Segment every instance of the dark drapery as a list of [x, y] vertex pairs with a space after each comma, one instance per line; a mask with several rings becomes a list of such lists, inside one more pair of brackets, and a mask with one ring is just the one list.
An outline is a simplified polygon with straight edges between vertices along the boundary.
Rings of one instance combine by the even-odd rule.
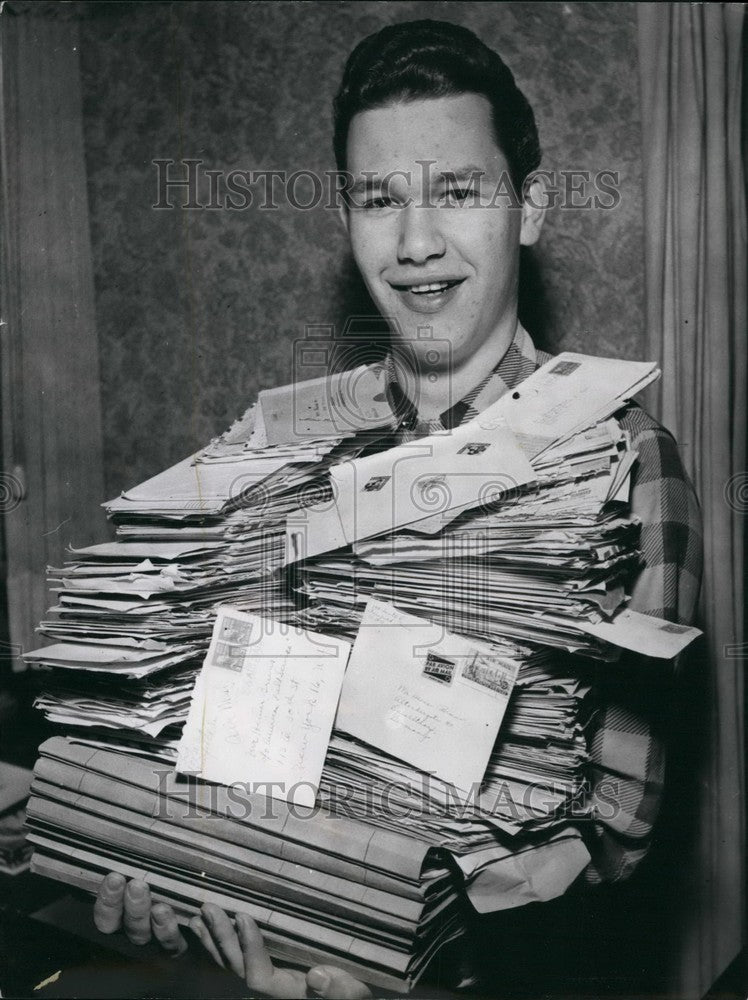
[[692, 816], [692, 831], [682, 870], [683, 893], [675, 922], [673, 995], [700, 998], [740, 950], [744, 940], [745, 874], [743, 631], [743, 519], [746, 508], [746, 227], [745, 178], [741, 150], [741, 114], [743, 5], [734, 4], [647, 3], [638, 6], [645, 211], [646, 312], [648, 357], [659, 358], [663, 372], [654, 407], [658, 417], [675, 434], [702, 503], [705, 537], [705, 564], [700, 623], [706, 634], [693, 666], [698, 673], [691, 691], [699, 694], [700, 743], [684, 793]]
[[34, 630], [49, 604], [45, 578], [46, 565], [60, 565], [67, 543], [84, 544], [100, 538], [105, 530], [100, 510], [103, 493], [98, 345], [96, 336], [76, 24], [74, 20], [48, 12], [47, 5], [16, 11], [7, 3], [2, 12], [0, 36], [2, 91], [0, 129], [2, 181], [2, 334], [1, 341], [3, 457], [1, 498], [4, 515], [9, 625], [16, 667], [20, 666], [19, 650], [41, 645]]

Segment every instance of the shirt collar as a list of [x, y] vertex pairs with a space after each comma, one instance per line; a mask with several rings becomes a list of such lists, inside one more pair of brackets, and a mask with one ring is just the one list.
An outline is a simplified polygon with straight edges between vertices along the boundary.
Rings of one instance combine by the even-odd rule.
[[397, 434], [407, 440], [455, 427], [472, 419], [535, 371], [538, 365], [537, 353], [532, 340], [526, 330], [518, 323], [514, 337], [508, 349], [496, 365], [465, 397], [453, 404], [436, 418], [427, 420], [421, 419], [414, 404], [406, 395], [397, 380], [396, 368], [391, 353], [385, 358], [386, 382], [388, 398], [398, 419]]

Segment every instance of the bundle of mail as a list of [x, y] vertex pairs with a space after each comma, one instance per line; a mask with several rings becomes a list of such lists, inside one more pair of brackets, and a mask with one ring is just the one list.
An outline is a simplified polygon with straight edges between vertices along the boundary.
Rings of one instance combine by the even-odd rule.
[[[141, 875], [186, 918], [207, 898], [256, 916], [274, 954], [301, 964], [322, 960], [342, 964], [373, 984], [406, 990], [418, 979], [433, 953], [462, 929], [460, 884], [475, 908], [485, 912], [559, 894], [590, 858], [575, 821], [586, 813], [587, 662], [614, 657], [619, 646], [652, 656], [673, 657], [697, 634], [626, 610], [626, 586], [639, 564], [638, 527], [628, 508], [629, 479], [637, 456], [613, 414], [657, 375], [656, 366], [566, 354], [554, 359], [473, 420], [453, 430], [392, 447], [395, 420], [381, 364], [260, 394], [257, 405], [204, 451], [106, 505], [119, 540], [79, 550], [50, 576], [59, 601], [40, 629], [56, 643], [26, 657], [45, 672], [45, 689], [36, 703], [71, 735], [44, 744], [30, 809], [37, 870], [94, 890], [105, 870]], [[284, 819], [270, 823], [231, 814], [237, 784], [277, 805]], [[192, 802], [194, 826], [172, 819], [173, 806]], [[312, 810], [297, 825], [295, 809]]]
[[300, 809], [233, 787], [182, 785], [170, 769], [156, 770], [143, 759], [79, 745], [58, 736], [44, 742], [35, 770], [34, 793], [28, 809], [30, 837], [36, 848], [33, 870], [94, 893], [108, 870], [148, 880], [153, 898], [171, 903], [180, 919], [186, 921], [208, 900], [232, 912], [247, 911], [259, 922], [268, 947], [275, 956], [306, 967], [330, 961], [376, 986], [394, 990], [409, 989], [436, 950], [459, 933], [461, 922], [460, 904], [444, 855], [408, 836], [370, 830], [363, 824], [327, 814], [307, 815]]

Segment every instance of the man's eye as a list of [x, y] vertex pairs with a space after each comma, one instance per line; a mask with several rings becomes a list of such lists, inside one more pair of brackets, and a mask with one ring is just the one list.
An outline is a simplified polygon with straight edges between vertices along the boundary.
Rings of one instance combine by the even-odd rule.
[[365, 199], [362, 205], [363, 209], [380, 209], [390, 207], [394, 204], [393, 200], [391, 198], [383, 196], [374, 197]]
[[447, 204], [461, 204], [476, 197], [476, 192], [475, 188], [471, 186], [463, 187], [450, 187], [444, 191], [444, 199]]

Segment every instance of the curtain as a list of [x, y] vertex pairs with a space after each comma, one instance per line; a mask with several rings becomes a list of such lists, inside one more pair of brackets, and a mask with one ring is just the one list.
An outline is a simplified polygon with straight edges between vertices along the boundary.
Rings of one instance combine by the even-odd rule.
[[700, 998], [742, 948], [744, 941], [745, 851], [743, 637], [743, 517], [746, 507], [746, 286], [746, 217], [741, 125], [743, 6], [735, 4], [647, 3], [638, 6], [645, 210], [646, 329], [648, 356], [660, 359], [663, 374], [655, 404], [658, 417], [676, 436], [701, 501], [705, 533], [705, 563], [700, 622], [705, 634], [686, 684], [692, 703], [690, 774], [682, 793], [692, 822], [681, 863], [681, 903], [674, 917], [674, 996]]
[[2, 332], [1, 343], [3, 466], [0, 476], [0, 504], [4, 517], [7, 596], [11, 647], [15, 652], [42, 644], [34, 630], [49, 603], [45, 579], [47, 564], [60, 565], [66, 544], [85, 544], [104, 536], [104, 518], [98, 513], [103, 493], [98, 351], [95, 325], [76, 23], [47, 5], [4, 4], [0, 24], [0, 44], [2, 99], [0, 106], [0, 168], [2, 175]]

